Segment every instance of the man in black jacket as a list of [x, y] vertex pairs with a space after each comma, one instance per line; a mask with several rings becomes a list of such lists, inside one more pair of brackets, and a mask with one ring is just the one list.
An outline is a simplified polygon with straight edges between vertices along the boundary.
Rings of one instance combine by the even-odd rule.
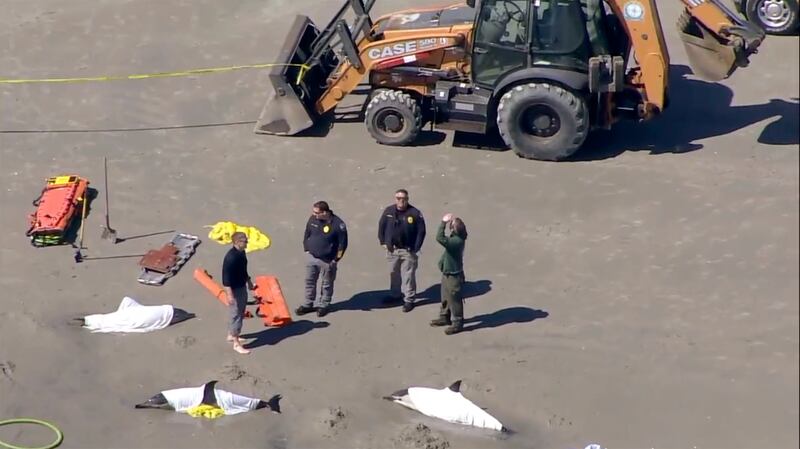
[[395, 204], [389, 206], [383, 211], [378, 224], [378, 237], [380, 244], [387, 250], [387, 258], [390, 268], [390, 294], [386, 302], [404, 300], [403, 312], [410, 312], [414, 307], [414, 298], [416, 294], [416, 271], [418, 264], [418, 254], [423, 244], [426, 232], [425, 223], [422, 213], [409, 203], [409, 195], [406, 189], [400, 189], [395, 192]]
[[[332, 298], [338, 263], [342, 258], [347, 248], [348, 242], [346, 224], [337, 216], [333, 212], [326, 201], [319, 201], [313, 204], [312, 215], [308, 220], [304, 234], [303, 245], [306, 256], [305, 301], [295, 312], [300, 316], [315, 310], [320, 318], [327, 314]], [[315, 306], [317, 287], [317, 281], [321, 276], [321, 294]]]
[[251, 352], [242, 346], [239, 336], [241, 331], [248, 297], [248, 289], [253, 290], [254, 286], [248, 273], [248, 263], [245, 251], [248, 243], [247, 235], [242, 232], [235, 232], [232, 236], [232, 246], [224, 258], [222, 268], [222, 283], [226, 291], [229, 307], [230, 321], [227, 340], [233, 343], [233, 349], [242, 354], [248, 354]]

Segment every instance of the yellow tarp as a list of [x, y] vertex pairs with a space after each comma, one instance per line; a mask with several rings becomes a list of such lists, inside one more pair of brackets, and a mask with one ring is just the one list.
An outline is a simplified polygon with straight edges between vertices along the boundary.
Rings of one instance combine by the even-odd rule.
[[224, 415], [224, 411], [221, 408], [205, 404], [202, 404], [195, 407], [188, 409], [187, 412], [189, 415], [195, 418], [202, 417], [209, 419], [215, 419], [219, 417]]
[[212, 226], [208, 236], [211, 239], [221, 244], [230, 244], [232, 240], [231, 236], [236, 232], [244, 232], [247, 236], [248, 240], [248, 244], [245, 251], [250, 252], [268, 248], [271, 244], [270, 237], [254, 227], [241, 225], [228, 221], [223, 222], [221, 221]]

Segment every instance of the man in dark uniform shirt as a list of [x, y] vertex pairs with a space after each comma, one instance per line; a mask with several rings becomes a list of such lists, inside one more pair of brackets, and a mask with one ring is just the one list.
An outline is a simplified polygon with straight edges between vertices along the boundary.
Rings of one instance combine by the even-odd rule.
[[410, 312], [414, 307], [414, 301], [416, 293], [416, 270], [418, 266], [418, 254], [424, 242], [426, 231], [425, 222], [421, 212], [409, 203], [409, 195], [406, 189], [400, 189], [395, 192], [395, 204], [388, 206], [383, 212], [378, 224], [378, 237], [380, 244], [387, 250], [387, 258], [390, 268], [390, 294], [386, 302], [404, 300], [403, 312]]
[[[338, 261], [342, 259], [348, 244], [347, 230], [344, 222], [337, 216], [333, 212], [326, 201], [319, 201], [313, 204], [312, 214], [306, 225], [303, 241], [303, 245], [306, 255], [305, 302], [295, 311], [299, 316], [316, 310], [319, 317], [325, 316], [332, 300], [337, 269]], [[315, 307], [317, 287], [317, 281], [321, 276], [321, 293]]]
[[248, 297], [248, 287], [251, 291], [254, 287], [247, 270], [247, 259], [245, 250], [248, 242], [246, 234], [242, 232], [235, 232], [232, 236], [232, 246], [225, 256], [222, 268], [222, 282], [228, 298], [230, 320], [227, 340], [233, 343], [233, 349], [242, 354], [248, 354], [251, 352], [242, 346], [239, 337], [241, 330]]

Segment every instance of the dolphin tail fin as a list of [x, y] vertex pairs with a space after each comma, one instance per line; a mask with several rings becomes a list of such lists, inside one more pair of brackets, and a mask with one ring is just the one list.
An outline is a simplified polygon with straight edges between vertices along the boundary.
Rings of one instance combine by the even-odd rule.
[[461, 386], [462, 380], [457, 380], [448, 387], [448, 389], [452, 391], [457, 393], [460, 392], [460, 388]]
[[272, 412], [280, 414], [281, 412], [279, 401], [282, 399], [282, 395], [276, 394], [267, 401], [265, 403], [266, 407], [270, 409]]

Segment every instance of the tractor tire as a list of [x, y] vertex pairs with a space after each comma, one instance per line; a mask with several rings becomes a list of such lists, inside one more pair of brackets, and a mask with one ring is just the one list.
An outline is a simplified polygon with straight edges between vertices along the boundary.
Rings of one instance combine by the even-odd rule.
[[797, 0], [747, 0], [745, 6], [745, 14], [748, 20], [755, 23], [761, 27], [766, 33], [774, 35], [787, 35], [796, 33], [800, 24], [800, 13]]
[[369, 132], [379, 144], [401, 146], [411, 144], [417, 137], [422, 127], [422, 113], [419, 104], [410, 94], [397, 90], [381, 89], [372, 96], [365, 111], [365, 123]]
[[501, 97], [497, 110], [497, 126], [502, 138], [515, 152], [519, 156], [524, 158], [548, 161], [557, 161], [565, 159], [577, 151], [585, 141], [589, 131], [589, 111], [584, 99], [561, 87], [544, 83], [531, 83], [515, 86]]

